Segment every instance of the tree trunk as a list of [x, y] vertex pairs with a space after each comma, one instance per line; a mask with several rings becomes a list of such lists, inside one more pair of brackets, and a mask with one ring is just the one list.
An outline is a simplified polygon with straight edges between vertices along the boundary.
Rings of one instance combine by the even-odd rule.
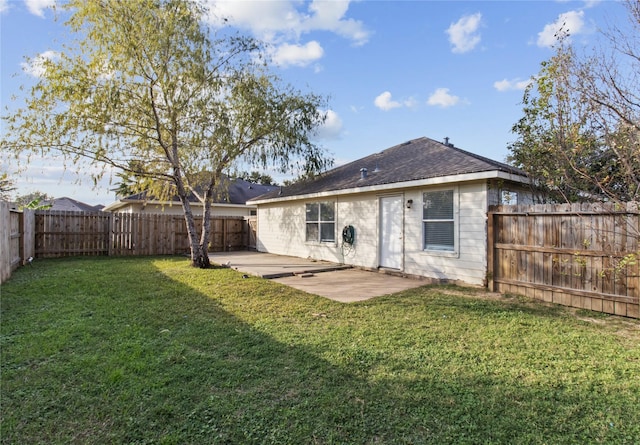
[[[206, 238], [198, 237], [198, 234], [196, 230], [194, 216], [187, 196], [184, 197], [180, 196], [182, 202], [189, 241], [191, 257], [191, 264], [193, 267], [206, 268], [210, 268], [210, 261], [208, 255], [208, 242], [202, 242], [202, 239], [208, 240], [208, 230]], [[206, 225], [203, 219], [203, 231], [202, 236], [204, 236], [205, 226], [210, 226], [210, 223]]]
[[200, 246], [204, 255], [205, 254], [207, 267], [211, 266], [210, 265], [208, 254], [211, 224], [210, 212], [211, 206], [211, 194], [207, 193], [205, 196], [204, 203], [203, 220], [200, 241]]
[[211, 267], [210, 261], [206, 247], [199, 245], [198, 252], [194, 255], [192, 252], [192, 267], [198, 267], [204, 269]]

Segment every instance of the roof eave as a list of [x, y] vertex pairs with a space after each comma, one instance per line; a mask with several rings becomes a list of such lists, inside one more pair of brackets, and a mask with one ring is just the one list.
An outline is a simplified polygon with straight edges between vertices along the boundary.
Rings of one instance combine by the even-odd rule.
[[119, 200], [109, 204], [102, 208], [103, 213], [104, 212], [112, 212], [117, 210], [129, 204], [129, 202], [123, 200]]
[[[104, 207], [102, 210], [108, 212], [112, 212], [127, 206], [129, 205], [138, 204], [162, 206], [181, 206], [180, 201], [171, 201], [149, 200], [127, 199], [125, 198], [112, 203]], [[257, 206], [253, 204], [244, 204], [222, 203], [212, 203], [212, 207], [248, 208], [253, 209]], [[191, 202], [191, 206], [202, 207], [202, 202]]]
[[382, 193], [398, 189], [421, 187], [454, 183], [493, 179], [499, 179], [526, 184], [530, 181], [526, 176], [498, 170], [491, 170], [482, 172], [450, 175], [410, 181], [397, 182], [377, 185], [319, 192], [266, 199], [251, 200], [251, 204], [258, 205], [280, 202], [291, 201], [306, 199], [315, 199], [339, 195], [347, 195], [357, 193], [368, 193], [375, 192]]
[[254, 209], [256, 206], [253, 204], [243, 204], [223, 203], [214, 203], [213, 202], [212, 207], [219, 207], [240, 208], [247, 208]]

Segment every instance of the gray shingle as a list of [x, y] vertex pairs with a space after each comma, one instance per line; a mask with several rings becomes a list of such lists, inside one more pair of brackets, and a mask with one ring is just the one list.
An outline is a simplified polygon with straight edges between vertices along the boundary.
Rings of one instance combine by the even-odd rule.
[[[277, 189], [277, 186], [256, 184], [238, 178], [230, 181], [225, 180], [223, 185], [217, 188], [214, 197], [213, 202], [219, 204], [230, 204], [245, 205], [248, 200]], [[134, 194], [122, 199], [122, 201], [154, 201], [154, 197], [148, 196], [146, 192]], [[189, 202], [198, 202], [197, 198], [193, 194], [189, 194]], [[179, 198], [175, 195], [172, 199], [173, 202], [179, 202]]]
[[[460, 149], [422, 136], [422, 138], [411, 140], [330, 170], [312, 180], [302, 182], [262, 195], [258, 199], [266, 199], [300, 195], [403, 182], [439, 177], [490, 171], [499, 171], [524, 176], [524, 172], [514, 167]], [[367, 178], [362, 178], [361, 172], [363, 168], [367, 169]]]
[[51, 206], [48, 210], [57, 211], [72, 211], [95, 212], [99, 211], [105, 206], [99, 205], [94, 206], [66, 197], [56, 198], [50, 201], [42, 203]]

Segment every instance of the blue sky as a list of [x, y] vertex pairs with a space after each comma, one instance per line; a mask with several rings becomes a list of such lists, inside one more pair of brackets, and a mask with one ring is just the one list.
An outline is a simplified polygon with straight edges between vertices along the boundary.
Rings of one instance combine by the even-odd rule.
[[[554, 34], [563, 22], [577, 46], [593, 47], [599, 38], [598, 29], [624, 20], [625, 10], [619, 3], [608, 1], [295, 1], [240, 0], [224, 2], [208, 0], [212, 13], [206, 20], [214, 27], [223, 26], [218, 17], [228, 17], [227, 25], [269, 43], [276, 71], [285, 81], [303, 90], [329, 96], [328, 120], [320, 132], [319, 141], [334, 157], [337, 165], [377, 152], [410, 139], [424, 136], [439, 140], [448, 137], [457, 147], [503, 162], [508, 154], [507, 145], [516, 138], [509, 130], [522, 115], [521, 98], [527, 81], [540, 70], [540, 63], [553, 55]], [[54, 21], [53, 0], [0, 0], [1, 40], [0, 52], [2, 109], [14, 107], [11, 96], [21, 97], [20, 85], [31, 85], [38, 74], [37, 63], [26, 63], [25, 57], [54, 57], [66, 40], [62, 21]], [[37, 190], [58, 197], [66, 196], [91, 204], [108, 204], [115, 199], [107, 178], [93, 190], [93, 184], [64, 171], [62, 161], [54, 159], [36, 159], [29, 170], [16, 176], [19, 195]], [[0, 171], [15, 172], [15, 163], [3, 154]]]

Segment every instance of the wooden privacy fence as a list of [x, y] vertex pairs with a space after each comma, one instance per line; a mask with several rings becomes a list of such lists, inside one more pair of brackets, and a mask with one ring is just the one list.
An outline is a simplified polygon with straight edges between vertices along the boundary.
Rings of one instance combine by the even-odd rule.
[[[188, 237], [184, 217], [180, 215], [112, 213], [97, 212], [93, 213], [60, 211], [35, 211], [35, 258], [108, 255], [113, 256], [161, 255], [185, 254], [190, 252]], [[209, 252], [247, 249], [249, 236], [249, 225], [243, 217], [213, 217], [211, 221]], [[202, 217], [195, 217], [196, 227], [199, 232], [202, 225]]]
[[519, 294], [554, 303], [636, 318], [640, 318], [640, 253], [639, 249], [640, 215], [637, 203], [629, 203], [623, 208], [614, 204], [578, 204], [511, 206], [491, 206], [488, 215], [488, 279], [490, 289], [498, 292]]
[[24, 263], [26, 259], [34, 255], [33, 244], [32, 242], [34, 230], [34, 212], [29, 210], [21, 211], [11, 210], [9, 203], [0, 200], [0, 283], [6, 281], [17, 267]]

